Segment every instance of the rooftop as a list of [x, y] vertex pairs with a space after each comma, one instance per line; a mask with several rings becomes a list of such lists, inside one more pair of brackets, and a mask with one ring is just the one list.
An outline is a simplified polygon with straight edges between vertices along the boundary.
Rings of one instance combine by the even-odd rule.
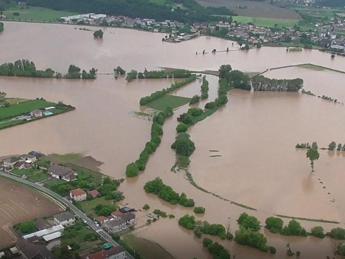
[[67, 211], [60, 213], [54, 216], [54, 220], [55, 219], [60, 222], [66, 221], [72, 219], [76, 218], [75, 217], [74, 214], [68, 211]]
[[86, 192], [83, 190], [79, 188], [75, 189], [70, 191], [70, 192], [73, 196], [77, 196], [86, 195]]
[[54, 174], [63, 177], [61, 176], [66, 176], [72, 174], [74, 175], [75, 173], [73, 170], [67, 167], [62, 166], [54, 164], [50, 166], [49, 171], [50, 172]]

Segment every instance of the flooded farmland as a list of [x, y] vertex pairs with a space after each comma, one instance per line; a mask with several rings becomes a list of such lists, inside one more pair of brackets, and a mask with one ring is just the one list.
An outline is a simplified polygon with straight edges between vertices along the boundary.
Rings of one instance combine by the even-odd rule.
[[[294, 93], [251, 93], [233, 89], [230, 94], [228, 105], [191, 129], [190, 134], [197, 148], [191, 159], [190, 171], [199, 186], [226, 199], [225, 201], [195, 188], [187, 181], [183, 173], [172, 173], [170, 169], [175, 161], [175, 153], [169, 148], [175, 138], [176, 117], [186, 110], [187, 106], [178, 109], [173, 117], [166, 122], [162, 142], [156, 153], [151, 158], [144, 173], [136, 179], [127, 180], [120, 187], [129, 205], [140, 208], [146, 203], [179, 217], [192, 211], [188, 209], [169, 205], [144, 192], [142, 185], [158, 176], [178, 192], [184, 192], [195, 200], [196, 204], [206, 208], [206, 214], [201, 218], [213, 223], [231, 224], [233, 232], [236, 228], [236, 220], [243, 211], [256, 215], [263, 222], [266, 217], [276, 214], [314, 219], [322, 219], [344, 223], [345, 201], [341, 184], [344, 180], [345, 156], [341, 153], [322, 151], [320, 159], [315, 163], [315, 172], [311, 174], [310, 166], [304, 151], [295, 150], [296, 143], [317, 141], [324, 148], [332, 141], [345, 144], [345, 105], [331, 103], [316, 97]], [[110, 75], [99, 75], [97, 80], [91, 82], [24, 78], [0, 78], [0, 90], [7, 92], [9, 97], [35, 98], [40, 97], [73, 105], [77, 110], [56, 117], [0, 131], [0, 156], [37, 150], [47, 153], [85, 153], [104, 163], [101, 168], [105, 174], [118, 178], [124, 177], [125, 166], [137, 158], [150, 136], [151, 122], [133, 115], [134, 111], [140, 111], [139, 98], [170, 85], [170, 80], [145, 80], [128, 83], [123, 79], [116, 80]], [[237, 45], [220, 39], [203, 37], [178, 44], [161, 42], [163, 35], [122, 29], [106, 29], [103, 41], [94, 41], [91, 32], [79, 30], [74, 26], [16, 23], [6, 23], [6, 30], [0, 37], [0, 45], [4, 51], [0, 52], [0, 63], [26, 58], [32, 60], [40, 68], [50, 67], [64, 73], [71, 63], [86, 69], [94, 67], [101, 73], [111, 73], [116, 66], [140, 70], [164, 67], [186, 68], [196, 70], [217, 70], [221, 64], [231, 64], [234, 68], [250, 72], [260, 72], [269, 68], [304, 63], [311, 63], [340, 70], [345, 68], [345, 58], [336, 57], [333, 61], [328, 54], [310, 50], [288, 54], [284, 48], [264, 48], [247, 52], [237, 51]], [[138, 235], [156, 242], [177, 258], [208, 258], [208, 253], [202, 249], [201, 242], [179, 227], [176, 219], [164, 219], [159, 222], [137, 231]], [[294, 67], [267, 72], [266, 76], [274, 78], [303, 78], [306, 89], [318, 95], [326, 95], [345, 102], [344, 80], [345, 74]], [[327, 239], [321, 242], [311, 238], [289, 238], [267, 234], [270, 242], [278, 248], [277, 258], [284, 258], [286, 242], [302, 250], [302, 258], [323, 258], [334, 253], [335, 244]], [[232, 242], [224, 242], [225, 246], [236, 253], [238, 258], [266, 258], [267, 255], [249, 248], [237, 246]], [[174, 94], [189, 97], [200, 92], [201, 82], [197, 81]], [[210, 99], [214, 99], [217, 92], [217, 78], [208, 75], [210, 86]], [[227, 53], [196, 55], [196, 51], [217, 49], [222, 51], [228, 47], [233, 50]], [[228, 202], [234, 201], [256, 209], [251, 211]], [[306, 229], [322, 223], [302, 221]], [[218, 157], [213, 157], [209, 150], [217, 150]], [[323, 223], [327, 230], [334, 225]], [[190, 248], [183, 251], [182, 246]]]

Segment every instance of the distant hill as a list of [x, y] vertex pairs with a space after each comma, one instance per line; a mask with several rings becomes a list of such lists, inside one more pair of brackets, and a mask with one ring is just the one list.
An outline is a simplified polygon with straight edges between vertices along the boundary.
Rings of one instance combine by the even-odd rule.
[[131, 17], [140, 17], [153, 18], [159, 20], [163, 20], [167, 19], [181, 21], [181, 22], [204, 21], [218, 18], [212, 15], [228, 15], [232, 14], [230, 10], [220, 6], [214, 7], [206, 7], [202, 6], [194, 0], [26, 0], [27, 4], [34, 6], [39, 6], [59, 10], [63, 10], [84, 13], [92, 12], [97, 13], [103, 13], [113, 15], [123, 15]]
[[[269, 18], [284, 19], [300, 19], [301, 17], [293, 10], [272, 5], [270, 0], [197, 0], [197, 2], [204, 6], [208, 6], [217, 7], [224, 6], [230, 9], [237, 14], [242, 16], [257, 17]], [[341, 1], [345, 1], [345, 0], [338, 0]], [[327, 1], [333, 1], [329, 0]]]

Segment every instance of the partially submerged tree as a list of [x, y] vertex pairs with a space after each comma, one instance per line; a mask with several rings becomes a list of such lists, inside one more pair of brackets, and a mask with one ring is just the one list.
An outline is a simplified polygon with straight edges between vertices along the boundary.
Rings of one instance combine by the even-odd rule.
[[312, 171], [313, 173], [314, 171], [314, 161], [319, 159], [320, 155], [317, 148], [313, 147], [307, 150], [306, 157], [310, 160]]

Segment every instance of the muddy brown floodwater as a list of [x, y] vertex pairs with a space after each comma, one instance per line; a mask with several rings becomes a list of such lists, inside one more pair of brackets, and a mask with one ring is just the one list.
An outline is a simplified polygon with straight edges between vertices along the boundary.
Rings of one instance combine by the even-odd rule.
[[[320, 146], [327, 146], [330, 141], [345, 143], [345, 105], [329, 103], [315, 97], [294, 93], [252, 93], [234, 90], [226, 107], [192, 128], [190, 132], [197, 149], [192, 156], [190, 171], [198, 185], [225, 198], [258, 209], [254, 212], [235, 205], [194, 188], [182, 173], [173, 174], [170, 170], [175, 161], [174, 152], [169, 148], [175, 137], [176, 117], [186, 110], [187, 106], [178, 109], [173, 118], [168, 120], [164, 126], [164, 135], [160, 147], [150, 160], [145, 171], [139, 178], [125, 181], [120, 188], [126, 195], [125, 203], [140, 209], [145, 203], [175, 215], [176, 219], [165, 219], [136, 231], [137, 235], [157, 242], [177, 258], [209, 258], [200, 241], [178, 226], [177, 219], [192, 210], [175, 206], [171, 206], [144, 192], [142, 185], [158, 176], [179, 192], [184, 192], [195, 200], [197, 204], [206, 208], [206, 214], [201, 218], [213, 223], [229, 224], [233, 232], [237, 227], [236, 220], [243, 211], [256, 215], [263, 223], [267, 216], [278, 214], [315, 219], [324, 219], [344, 223], [345, 199], [343, 192], [345, 157], [340, 153], [331, 154], [322, 150], [320, 159], [315, 162], [315, 173], [311, 174], [309, 165], [304, 152], [295, 150], [296, 143], [317, 141]], [[263, 48], [246, 52], [237, 51], [237, 45], [221, 39], [203, 37], [178, 44], [171, 44], [160, 41], [164, 35], [121, 29], [106, 28], [103, 41], [95, 41], [91, 32], [79, 30], [74, 26], [20, 23], [6, 23], [6, 30], [0, 36], [0, 63], [26, 58], [33, 60], [39, 69], [49, 67], [64, 73], [71, 63], [86, 69], [94, 67], [101, 73], [111, 73], [114, 67], [119, 65], [125, 68], [142, 70], [163, 67], [174, 67], [198, 70], [216, 70], [221, 64], [230, 64], [235, 68], [250, 72], [258, 72], [274, 67], [305, 63], [311, 63], [341, 70], [345, 68], [345, 58], [337, 57], [332, 60], [328, 54], [312, 50], [288, 54], [284, 48]], [[170, 80], [150, 80], [127, 83], [124, 79], [115, 80], [111, 75], [99, 75], [95, 82], [18, 78], [0, 78], [0, 90], [7, 92], [8, 96], [30, 98], [42, 97], [54, 101], [62, 101], [78, 108], [74, 112], [0, 131], [0, 156], [37, 150], [47, 153], [84, 153], [103, 163], [101, 168], [104, 173], [117, 178], [123, 177], [126, 165], [137, 158], [150, 136], [151, 122], [134, 116], [133, 112], [141, 110], [138, 103], [141, 97], [169, 85]], [[267, 72], [267, 76], [274, 78], [302, 78], [305, 82], [305, 89], [345, 101], [344, 81], [345, 75], [329, 71], [316, 71], [303, 68], [290, 68]], [[310, 238], [289, 238], [267, 233], [269, 242], [278, 248], [276, 258], [286, 258], [286, 243], [302, 252], [302, 258], [323, 258], [333, 254], [336, 243], [327, 239], [322, 241]], [[268, 258], [267, 254], [229, 242], [222, 243], [240, 258]], [[176, 92], [177, 96], [192, 96], [200, 92], [200, 80]], [[214, 99], [217, 92], [217, 78], [208, 75], [210, 83], [210, 100]], [[196, 51], [225, 50], [228, 46], [232, 52], [196, 56]], [[328, 231], [335, 224], [301, 221], [307, 229], [316, 225], [323, 225]], [[218, 150], [216, 158], [209, 150]]]

